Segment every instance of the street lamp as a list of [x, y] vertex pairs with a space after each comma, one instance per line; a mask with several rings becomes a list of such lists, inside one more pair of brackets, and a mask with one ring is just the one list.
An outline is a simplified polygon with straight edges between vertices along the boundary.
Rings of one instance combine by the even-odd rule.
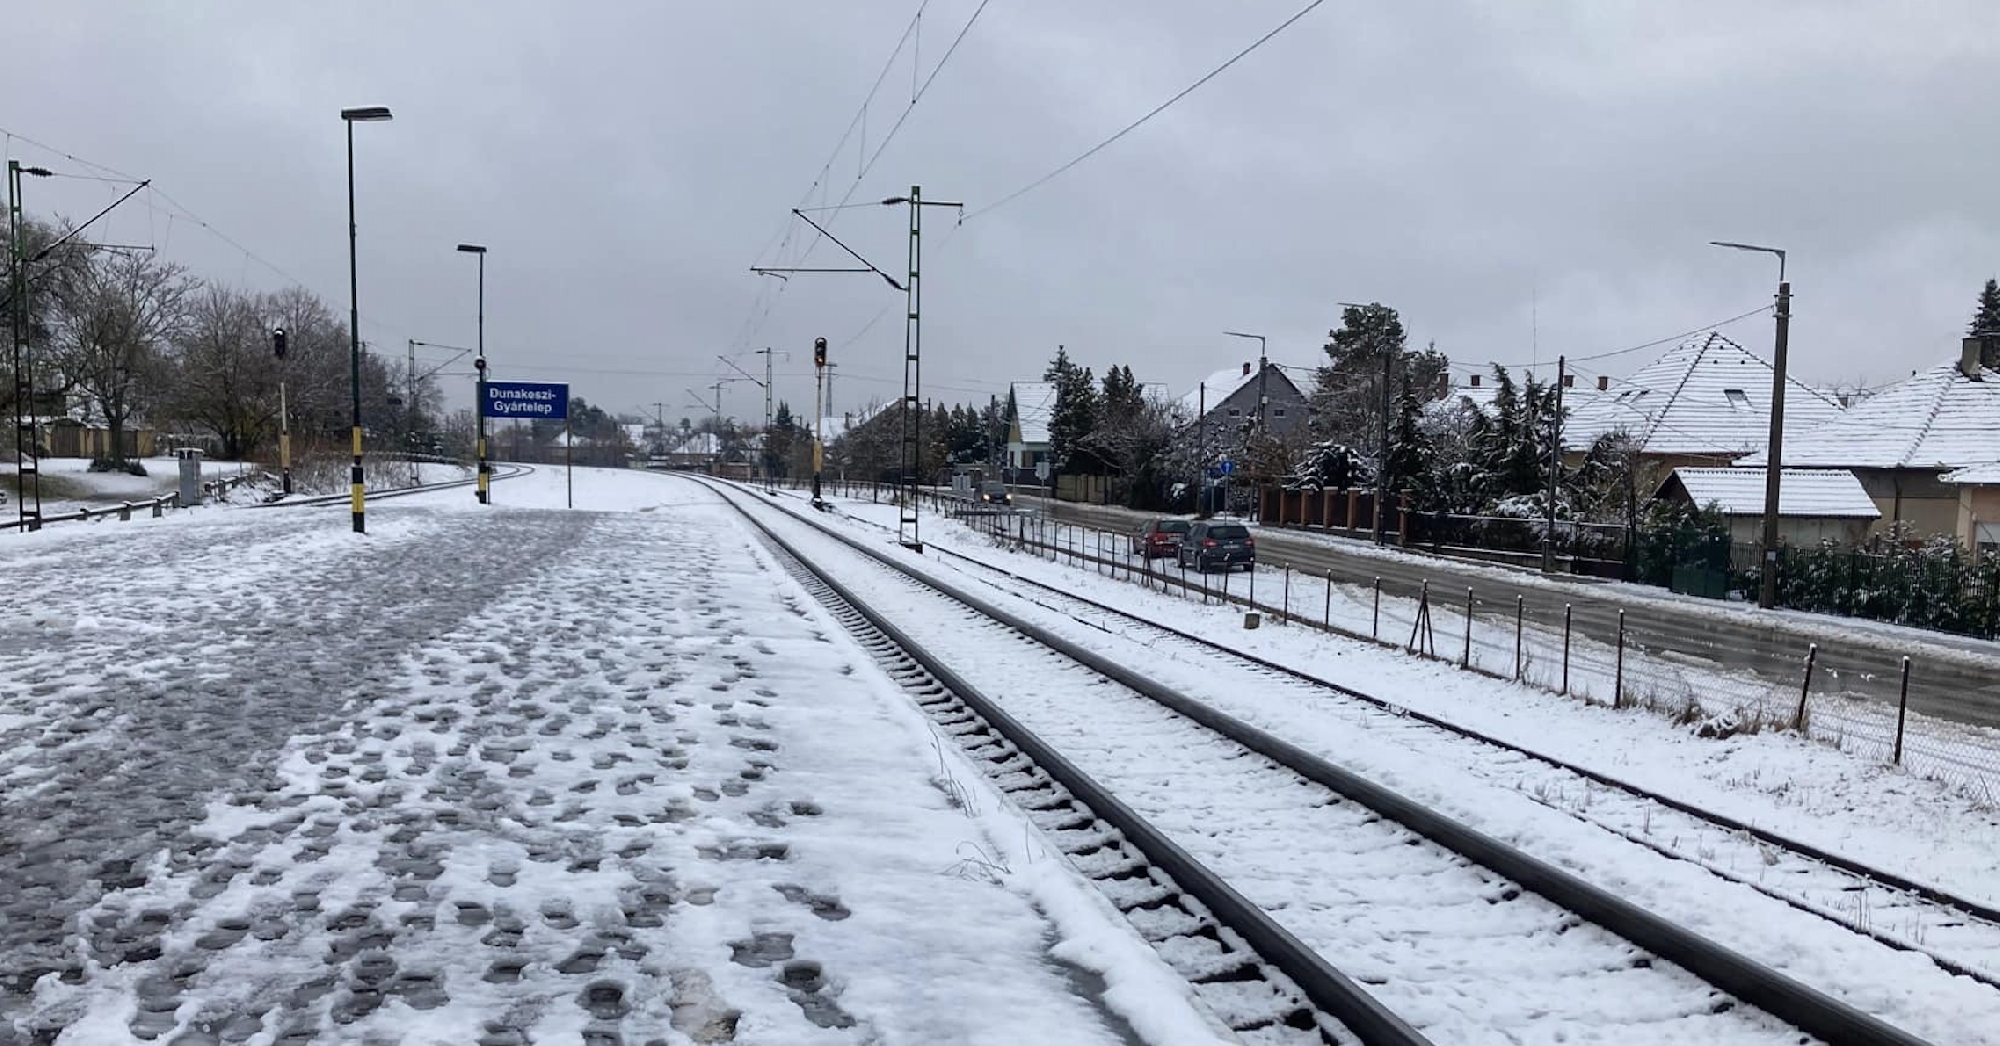
[[1779, 262], [1779, 280], [1775, 312], [1774, 374], [1767, 450], [1762, 563], [1759, 603], [1762, 608], [1775, 607], [1777, 594], [1778, 552], [1782, 459], [1783, 414], [1786, 389], [1790, 290], [1785, 275], [1786, 252], [1782, 249], [1736, 242], [1710, 241], [1711, 245], [1743, 251], [1774, 254]]
[[18, 525], [23, 530], [41, 529], [40, 464], [36, 450], [38, 429], [33, 399], [33, 365], [28, 353], [29, 312], [22, 196], [22, 176], [51, 177], [53, 172], [40, 166], [25, 166], [11, 158], [7, 162], [7, 195], [11, 264], [10, 317], [12, 321], [13, 349], [12, 360], [16, 383], [15, 396]]
[[343, 108], [339, 113], [347, 128], [347, 159], [350, 248], [350, 307], [352, 442], [351, 493], [352, 528], [355, 533], [365, 533], [365, 517], [361, 391], [361, 354], [358, 330], [358, 289], [357, 228], [355, 218], [353, 126], [356, 122], [378, 122], [391, 120], [392, 114], [388, 108], [379, 106]]
[[476, 488], [476, 500], [481, 504], [490, 504], [490, 466], [488, 461], [484, 407], [486, 396], [486, 360], [483, 349], [483, 279], [484, 259], [488, 249], [482, 245], [462, 243], [457, 246], [457, 251], [476, 255], [478, 264], [477, 351], [475, 360], [476, 382], [475, 398], [477, 483]]

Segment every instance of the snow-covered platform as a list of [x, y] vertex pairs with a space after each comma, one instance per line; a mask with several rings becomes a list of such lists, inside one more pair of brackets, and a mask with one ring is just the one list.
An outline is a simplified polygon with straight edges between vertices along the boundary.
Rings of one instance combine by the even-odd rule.
[[359, 538], [342, 511], [221, 512], [112, 531], [49, 531], [0, 545], [7, 575], [0, 647], [0, 1043], [251, 1042], [621, 1043], [692, 1042], [1116, 1043], [1130, 1040], [1122, 1012], [1150, 1025], [1149, 1041], [1211, 1042], [1209, 1026], [1146, 961], [1110, 910], [1037, 856], [1035, 844], [878, 669], [774, 565], [731, 512], [694, 484], [651, 476], [578, 472], [577, 503], [620, 512], [562, 512], [559, 470], [496, 487], [496, 509], [478, 511], [461, 491], [383, 504]]

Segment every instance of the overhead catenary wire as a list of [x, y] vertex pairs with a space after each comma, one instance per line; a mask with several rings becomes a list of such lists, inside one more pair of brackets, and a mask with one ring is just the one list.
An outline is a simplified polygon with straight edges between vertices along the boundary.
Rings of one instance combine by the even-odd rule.
[[[1573, 364], [1601, 360], [1645, 350], [1678, 341], [1772, 311], [1774, 305], [1765, 305], [1724, 319], [1708, 323], [1671, 335], [1624, 348], [1583, 356], [1570, 357], [1569, 362]], [[1537, 365], [1536, 363], [1501, 363], [1490, 360], [1487, 365], [1512, 368], [1522, 368]]]
[[1145, 124], [1302, 19], [1323, 4], [1326, 0], [1312, 0], [1306, 6], [1179, 92], [1134, 121], [1064, 164], [994, 202], [965, 216], [961, 221], [969, 221], [1006, 205], [1069, 171]]

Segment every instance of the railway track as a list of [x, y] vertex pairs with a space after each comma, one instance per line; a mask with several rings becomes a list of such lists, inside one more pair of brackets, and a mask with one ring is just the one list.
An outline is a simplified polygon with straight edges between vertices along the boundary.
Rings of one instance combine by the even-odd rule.
[[[472, 478], [369, 493], [365, 496], [369, 502], [405, 497], [477, 485], [477, 476]], [[345, 505], [350, 503], [351, 494], [344, 493], [293, 498], [257, 506], [267, 508]], [[499, 465], [489, 476], [489, 483], [530, 474], [534, 469], [531, 465]]]
[[1167, 683], [1205, 681], [1216, 689], [1256, 695], [1259, 703], [1290, 707], [1306, 700], [1410, 751], [1451, 760], [1491, 782], [1662, 855], [1697, 865], [1713, 874], [1896, 949], [1922, 955], [1943, 970], [2000, 989], [2000, 908], [1894, 873], [1547, 754], [1256, 655], [931, 543], [926, 550], [972, 567], [999, 592], [1024, 598], [1098, 629], [1115, 627], [1161, 656], [1153, 671]]
[[[1125, 877], [1164, 875], [1189, 896], [1218, 926], [1200, 939], [1248, 944], [1262, 969], [1251, 1007], [1205, 1001], [1256, 1041], [1800, 1042], [1917, 1044], [1923, 1041], [1522, 853], [942, 582], [907, 570], [886, 554], [789, 514], [775, 528], [724, 494], [787, 558], [873, 627], [872, 648], [920, 663], [984, 721], [971, 725], [955, 711], [937, 715], [941, 729], [990, 762], [1004, 788], [1062, 776], [1072, 798], [1055, 804], [1052, 839], [1083, 842], [1081, 869], [1105, 867]], [[1172, 931], [1180, 922], [1141, 915], [1133, 922], [1171, 961], [1188, 949]], [[1004, 710], [964, 684], [966, 676], [1012, 680]], [[1110, 840], [1100, 820], [1144, 860], [1100, 848]], [[842, 586], [825, 564], [837, 558], [867, 565], [841, 570]], [[928, 683], [917, 691], [928, 709], [938, 704]], [[1197, 963], [1189, 981], [1201, 986], [1208, 969]], [[1287, 982], [1313, 1006], [1297, 1009]], [[901, 604], [893, 624], [879, 608]], [[934, 651], [952, 650], [948, 667]]]

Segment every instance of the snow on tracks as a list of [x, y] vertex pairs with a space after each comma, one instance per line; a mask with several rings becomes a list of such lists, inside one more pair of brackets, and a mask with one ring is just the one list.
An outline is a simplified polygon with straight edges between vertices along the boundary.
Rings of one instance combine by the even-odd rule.
[[[968, 678], [1012, 680], [1006, 707], [1305, 939], [1377, 989], [1378, 997], [1429, 1033], [1456, 1041], [1504, 1041], [1510, 1036], [1608, 1042], [1684, 1041], [1795, 1042], [1799, 1033], [1600, 929], [1264, 759], [978, 615], [873, 565], [842, 568], [842, 577]], [[821, 563], [852, 563], [857, 554], [795, 521], [783, 525]]]

